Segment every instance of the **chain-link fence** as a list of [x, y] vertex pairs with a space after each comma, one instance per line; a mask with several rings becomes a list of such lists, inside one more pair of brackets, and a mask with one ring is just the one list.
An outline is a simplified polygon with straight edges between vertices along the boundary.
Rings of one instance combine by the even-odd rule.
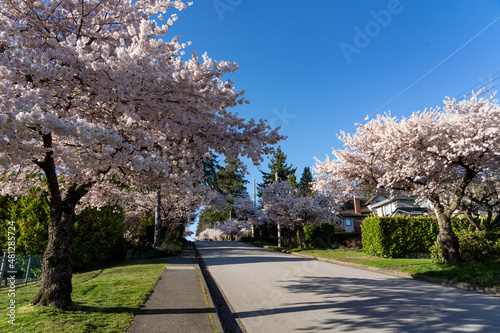
[[10, 286], [12, 277], [15, 277], [15, 284], [25, 284], [29, 282], [40, 280], [42, 271], [43, 255], [17, 256], [12, 256], [5, 252], [1, 258], [0, 273], [0, 288], [4, 288]]

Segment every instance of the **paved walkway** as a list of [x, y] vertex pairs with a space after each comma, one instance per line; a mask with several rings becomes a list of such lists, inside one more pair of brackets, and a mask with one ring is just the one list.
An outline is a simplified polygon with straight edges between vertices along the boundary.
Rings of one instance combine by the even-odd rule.
[[204, 333], [223, 332], [211, 299], [195, 258], [195, 253], [190, 243], [179, 256], [169, 258], [171, 262], [167, 266], [153, 292], [134, 320], [128, 333], [153, 333], [160, 332], [191, 333]]

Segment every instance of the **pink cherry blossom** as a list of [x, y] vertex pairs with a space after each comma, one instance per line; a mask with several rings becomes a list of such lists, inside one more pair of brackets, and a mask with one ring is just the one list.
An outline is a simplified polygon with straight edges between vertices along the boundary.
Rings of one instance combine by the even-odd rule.
[[346, 148], [342, 150], [333, 150], [334, 160], [327, 158], [324, 162], [318, 161], [315, 168], [316, 176], [315, 189], [334, 196], [359, 195], [365, 190], [381, 189], [386, 190], [411, 192], [427, 200], [433, 205], [440, 227], [438, 239], [447, 263], [461, 263], [456, 236], [452, 233], [450, 218], [457, 210], [471, 184], [499, 178], [500, 172], [500, 108], [497, 101], [492, 98], [479, 98], [475, 92], [471, 98], [458, 101], [454, 99], [446, 99], [444, 108], [430, 109], [414, 113], [408, 118], [397, 119], [389, 114], [381, 115], [365, 124], [359, 124], [355, 134], [341, 133], [340, 137]]
[[[200, 57], [193, 51], [191, 57], [182, 58], [183, 47], [179, 36], [168, 35], [176, 17], [172, 10], [184, 10], [187, 6], [182, 0], [144, 0], [132, 1], [110, 0], [52, 0], [38, 1], [0, 0], [0, 151], [0, 169], [3, 179], [0, 195], [25, 193], [32, 186], [48, 186], [52, 213], [49, 231], [49, 241], [40, 291], [32, 302], [61, 307], [70, 306], [72, 225], [76, 206], [120, 201], [120, 193], [115, 186], [128, 187], [130, 191], [148, 191], [160, 184], [175, 190], [184, 186], [186, 179], [200, 179], [199, 163], [213, 153], [224, 155], [227, 160], [238, 161], [240, 157], [247, 157], [257, 164], [263, 160], [262, 155], [272, 152], [272, 145], [284, 138], [262, 120], [246, 121], [228, 109], [245, 102], [243, 90], [236, 90], [233, 82], [222, 78], [238, 69], [237, 64], [229, 61], [214, 61], [206, 53]], [[168, 24], [160, 26], [154, 19], [157, 14], [169, 15]]]

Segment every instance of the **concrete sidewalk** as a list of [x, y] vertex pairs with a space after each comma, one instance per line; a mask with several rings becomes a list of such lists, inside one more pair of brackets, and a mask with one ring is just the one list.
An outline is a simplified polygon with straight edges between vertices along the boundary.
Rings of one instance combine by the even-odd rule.
[[128, 333], [154, 333], [158, 332], [193, 333], [204, 333], [223, 332], [219, 319], [202, 275], [198, 266], [192, 244], [189, 242], [178, 257], [170, 257], [170, 262], [167, 266], [153, 292], [132, 323]]

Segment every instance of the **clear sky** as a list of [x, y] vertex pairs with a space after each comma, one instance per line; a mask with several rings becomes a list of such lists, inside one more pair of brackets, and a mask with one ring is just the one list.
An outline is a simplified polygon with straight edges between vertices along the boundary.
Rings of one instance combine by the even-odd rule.
[[[194, 4], [178, 14], [179, 18], [170, 33], [181, 36], [180, 42], [193, 42], [186, 52], [197, 51], [200, 56], [205, 50], [212, 59], [238, 62], [240, 69], [228, 78], [234, 81], [238, 90], [244, 89], [246, 98], [252, 103], [232, 109], [245, 118], [268, 119], [271, 124], [282, 127], [281, 133], [289, 138], [280, 143], [290, 162], [297, 168], [296, 176], [298, 180], [304, 167], [315, 165], [314, 157], [324, 160], [327, 154], [331, 156], [332, 147], [341, 149], [342, 143], [335, 137], [342, 130], [353, 133], [356, 123], [363, 123], [367, 114], [371, 117], [389, 110], [395, 116], [408, 116], [414, 111], [439, 105], [446, 96], [455, 97], [483, 85], [494, 87], [500, 82], [500, 1], [428, 0], [373, 1], [363, 0], [311, 0], [307, 1], [287, 0], [194, 0]], [[253, 195], [252, 178], [261, 183], [261, 175], [256, 167], [250, 166], [248, 190]], [[267, 172], [267, 158], [260, 168]]]

